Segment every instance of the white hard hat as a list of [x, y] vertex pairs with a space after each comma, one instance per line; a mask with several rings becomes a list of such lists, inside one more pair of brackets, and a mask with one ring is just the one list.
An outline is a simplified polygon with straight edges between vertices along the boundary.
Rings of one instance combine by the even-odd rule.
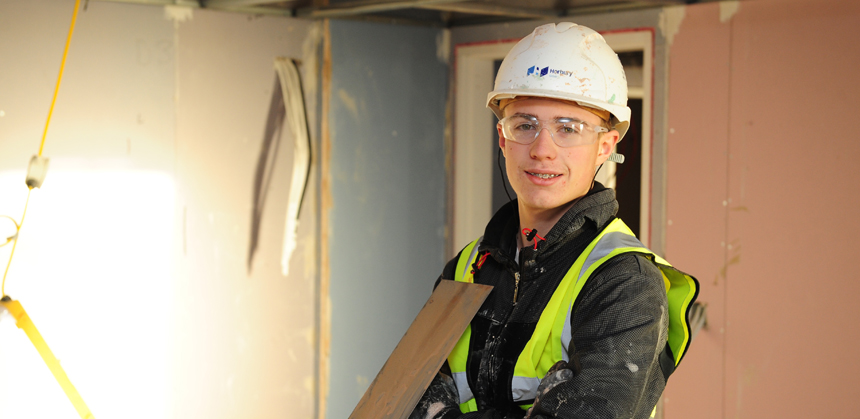
[[495, 80], [494, 90], [488, 94], [488, 106], [501, 120], [503, 116], [499, 104], [500, 100], [523, 96], [552, 98], [573, 101], [580, 105], [608, 111], [611, 115], [611, 123], [623, 138], [629, 127], [631, 111], [627, 104], [627, 83], [625, 74], [619, 59], [600, 34], [589, 28], [572, 23], [566, 22], [539, 26], [529, 35], [518, 42], [503, 60]]

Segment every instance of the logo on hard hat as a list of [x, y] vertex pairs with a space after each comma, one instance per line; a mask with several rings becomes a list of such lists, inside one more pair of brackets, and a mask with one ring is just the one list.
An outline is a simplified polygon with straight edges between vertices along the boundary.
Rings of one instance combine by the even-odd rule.
[[542, 68], [537, 66], [531, 66], [527, 71], [527, 76], [534, 76], [540, 78], [547, 76], [557, 77], [560, 76], [571, 76], [573, 73], [570, 71], [555, 69], [553, 69], [547, 66]]

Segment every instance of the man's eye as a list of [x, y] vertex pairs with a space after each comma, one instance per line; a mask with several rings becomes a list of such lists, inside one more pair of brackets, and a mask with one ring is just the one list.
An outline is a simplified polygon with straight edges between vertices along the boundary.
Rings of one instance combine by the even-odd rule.
[[560, 132], [564, 134], [576, 134], [580, 132], [580, 127], [577, 125], [565, 125], [561, 127]]
[[530, 123], [521, 123], [516, 126], [515, 129], [519, 131], [531, 131], [535, 129], [535, 125]]

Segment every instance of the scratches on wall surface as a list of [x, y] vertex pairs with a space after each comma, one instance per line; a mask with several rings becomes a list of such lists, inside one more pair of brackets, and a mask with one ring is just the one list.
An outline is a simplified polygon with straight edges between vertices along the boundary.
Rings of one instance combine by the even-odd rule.
[[[318, 56], [323, 34], [322, 26], [322, 22], [315, 22], [311, 27], [302, 46], [302, 58], [301, 65], [303, 85], [306, 98], [316, 98], [317, 96], [319, 81], [319, 61]], [[316, 126], [316, 121], [313, 119], [316, 112], [308, 112], [309, 125]]]
[[666, 40], [667, 45], [671, 47], [674, 37], [678, 32], [686, 14], [686, 6], [673, 6], [663, 8], [660, 14], [659, 21], [659, 25], [660, 32]]
[[727, 245], [723, 243], [726, 247], [727, 253], [727, 259], [715, 277], [713, 285], [718, 286], [720, 278], [726, 279], [728, 270], [730, 266], [740, 264], [741, 259], [739, 239], [735, 239]]
[[357, 101], [344, 89], [338, 89], [338, 97], [343, 105], [345, 106], [356, 121], [359, 121], [358, 106]]
[[739, 11], [740, 5], [740, 1], [736, 0], [729, 1], [724, 1], [719, 3], [720, 17], [720, 22], [723, 23], [729, 22], [735, 14]]
[[737, 384], [736, 403], [736, 417], [743, 417], [742, 413], [743, 407], [743, 396], [745, 391], [753, 387], [756, 383], [761, 372], [755, 365], [744, 367], [738, 378]]

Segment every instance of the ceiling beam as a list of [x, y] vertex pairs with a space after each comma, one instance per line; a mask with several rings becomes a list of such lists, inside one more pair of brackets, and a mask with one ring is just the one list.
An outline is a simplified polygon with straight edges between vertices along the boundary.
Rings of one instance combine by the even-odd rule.
[[200, 7], [199, 1], [194, 0], [92, 0], [95, 1], [107, 2], [116, 3], [127, 3], [149, 5], [171, 5], [196, 8]]
[[[267, 15], [293, 17], [295, 13], [290, 9], [267, 7], [242, 6], [218, 5], [212, 5], [210, 1], [205, 8], [212, 10], [237, 13], [257, 15]], [[96, 1], [118, 3], [125, 3], [164, 6], [177, 6], [195, 8], [203, 8], [198, 0], [92, 0]]]
[[666, 6], [686, 4], [685, 0], [647, 0], [643, 1], [630, 1], [621, 3], [593, 5], [570, 8], [566, 9], [565, 16], [573, 16], [587, 14], [605, 13], [653, 8]]
[[233, 8], [240, 7], [257, 6], [283, 2], [283, 0], [206, 0], [203, 2], [207, 8]]
[[335, 18], [346, 17], [364, 14], [422, 7], [434, 4], [458, 2], [463, 0], [401, 0], [387, 1], [372, 0], [368, 1], [359, 1], [338, 3], [334, 5], [323, 7], [298, 8], [296, 12], [296, 16], [316, 19], [327, 18]]
[[519, 18], [550, 18], [562, 16], [560, 12], [553, 10], [543, 10], [495, 5], [484, 3], [458, 3], [456, 4], [433, 4], [417, 5], [413, 7], [418, 8], [461, 13], [475, 14], [489, 16], [497, 16]]
[[290, 9], [271, 7], [239, 6], [234, 7], [228, 6], [213, 6], [209, 5], [205, 8], [212, 10], [240, 13], [255, 15], [268, 15], [275, 16], [294, 17], [294, 11]]

